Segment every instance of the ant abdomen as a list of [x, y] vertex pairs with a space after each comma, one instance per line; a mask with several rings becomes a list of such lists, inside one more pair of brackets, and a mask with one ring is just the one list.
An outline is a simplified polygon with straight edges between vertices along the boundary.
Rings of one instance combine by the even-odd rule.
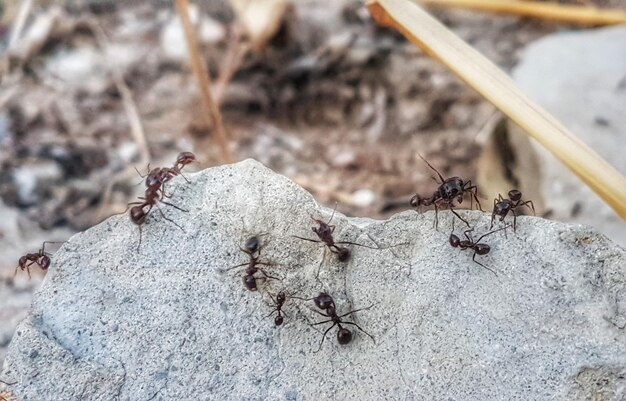
[[256, 278], [252, 275], [247, 275], [243, 277], [243, 281], [246, 288], [251, 291], [257, 291], [257, 287]]
[[486, 244], [480, 243], [476, 244], [475, 243], [474, 249], [475, 253], [479, 255], [485, 255], [489, 253], [490, 251], [490, 246]]
[[276, 326], [281, 326], [284, 320], [282, 316], [283, 315], [280, 315], [276, 316], [274, 321]]
[[521, 191], [514, 189], [508, 192], [509, 199], [515, 202], [521, 200], [522, 195]]
[[337, 250], [337, 257], [340, 262], [345, 262], [349, 260], [351, 256], [351, 254], [350, 250], [344, 247], [338, 247]]
[[460, 238], [454, 234], [451, 234], [449, 238], [450, 245], [453, 247], [458, 247], [460, 243]]
[[350, 343], [352, 339], [352, 333], [349, 329], [343, 328], [341, 328], [337, 333], [337, 340], [339, 344], [344, 345]]

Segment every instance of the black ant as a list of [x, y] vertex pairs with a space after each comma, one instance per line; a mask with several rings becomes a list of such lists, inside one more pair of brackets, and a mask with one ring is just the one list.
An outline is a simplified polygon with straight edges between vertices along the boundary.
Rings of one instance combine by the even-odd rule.
[[310, 217], [319, 225], [316, 227], [312, 227], [312, 231], [320, 238], [318, 240], [296, 236], [293, 237], [312, 242], [320, 243], [324, 243], [332, 253], [336, 254], [339, 261], [344, 262], [348, 261], [351, 256], [351, 252], [348, 248], [337, 245], [338, 244], [348, 244], [374, 249], [380, 249], [378, 248], [347, 241], [334, 241], [333, 234], [337, 226], [328, 224], [333, 220], [336, 209], [336, 205], [328, 222]]
[[286, 301], [287, 297], [284, 291], [280, 291], [275, 297], [271, 297], [274, 304], [274, 309], [269, 315], [265, 316], [268, 317], [276, 313], [278, 313], [274, 320], [275, 326], [281, 326], [284, 320], [283, 317], [284, 311], [283, 313], [282, 308]]
[[503, 221], [509, 212], [513, 213], [513, 224], [514, 232], [516, 229], [516, 215], [515, 209], [521, 206], [525, 206], [532, 210], [534, 215], [535, 213], [534, 203], [530, 200], [526, 201], [522, 201], [522, 192], [516, 189], [513, 189], [508, 192], [509, 199], [503, 198], [501, 194], [499, 194], [497, 199], [494, 199], [494, 202], [490, 230], [493, 226], [494, 220], [496, 216], [500, 216], [499, 221]]
[[[492, 269], [487, 267], [481, 263], [475, 260], [476, 255], [485, 255], [491, 252], [491, 248], [488, 244], [480, 243], [483, 238], [496, 232], [507, 228], [508, 226], [489, 232], [479, 237], [475, 242], [469, 234], [473, 231], [473, 229], [465, 230], [464, 233], [466, 240], [462, 240], [456, 235], [452, 232], [449, 238], [449, 242], [452, 247], [459, 248], [462, 250], [470, 249], [474, 251], [472, 258], [473, 261], [484, 268], [490, 271], [497, 276], [497, 273]], [[453, 226], [453, 232], [454, 230], [454, 224]]]
[[258, 289], [256, 280], [255, 273], [260, 272], [264, 275], [266, 279], [277, 279], [276, 277], [270, 276], [262, 269], [256, 266], [270, 266], [270, 264], [262, 262], [259, 262], [261, 247], [259, 239], [255, 236], [248, 239], [245, 244], [244, 248], [240, 248], [241, 251], [249, 255], [249, 261], [229, 268], [221, 272], [229, 271], [236, 268], [247, 266], [245, 270], [245, 274], [243, 277], [244, 286], [251, 291], [255, 291]]
[[[313, 311], [321, 315], [330, 319], [312, 324], [312, 326], [333, 322], [333, 323], [324, 333], [317, 351], [316, 352], [320, 351], [327, 334], [333, 327], [338, 326], [337, 339], [338, 343], [342, 345], [350, 343], [353, 337], [353, 333], [341, 325], [352, 325], [364, 333], [375, 342], [374, 338], [357, 324], [353, 322], [346, 322], [341, 319], [344, 317], [353, 314], [359, 311], [370, 309], [373, 305], [364, 308], [353, 310], [344, 314], [340, 315], [337, 314], [334, 300], [329, 294], [321, 292], [318, 296], [312, 298], [317, 307], [326, 313], [323, 313], [313, 309]], [[311, 299], [302, 299], [306, 301], [311, 300]], [[301, 298], [294, 297], [294, 298], [301, 299]]]
[[442, 175], [427, 161], [420, 155], [418, 156], [438, 175], [440, 182], [436, 181], [440, 184], [436, 191], [429, 197], [423, 197], [418, 194], [414, 195], [409, 202], [412, 207], [421, 208], [421, 206], [429, 206], [433, 205], [435, 209], [435, 227], [437, 230], [438, 224], [438, 211], [440, 207], [444, 208], [448, 208], [462, 221], [469, 227], [469, 223], [458, 214], [453, 208], [455, 199], [460, 204], [462, 203], [465, 193], [470, 193], [472, 197], [471, 199], [476, 201], [480, 210], [483, 211], [477, 196], [477, 187], [469, 180], [465, 181], [459, 177], [452, 177], [444, 179]]
[[45, 252], [45, 245], [49, 243], [62, 243], [64, 242], [46, 241], [42, 243], [42, 248], [38, 252], [34, 253], [29, 253], [21, 257], [18, 262], [18, 265], [15, 270], [16, 275], [19, 267], [22, 271], [26, 270], [28, 274], [29, 278], [31, 278], [30, 268], [33, 264], [39, 266], [42, 270], [46, 271], [49, 267], [51, 263], [50, 253]]

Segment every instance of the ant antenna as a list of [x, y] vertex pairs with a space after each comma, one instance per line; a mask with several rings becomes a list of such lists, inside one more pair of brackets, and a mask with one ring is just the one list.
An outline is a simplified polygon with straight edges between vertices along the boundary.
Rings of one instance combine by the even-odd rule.
[[338, 202], [336, 202], [332, 213], [330, 218], [326, 224], [329, 224], [332, 220], [334, 216], [335, 212], [337, 208]]
[[440, 179], [442, 184], [445, 181], [442, 176], [439, 172], [439, 171], [434, 168], [422, 155], [418, 152], [419, 157], [434, 171], [436, 172]]
[[511, 224], [509, 224], [503, 227], [489, 232], [485, 234], [478, 238], [475, 242], [476, 243], [480, 242], [481, 239], [487, 236], [497, 232], [505, 229], [511, 226]]

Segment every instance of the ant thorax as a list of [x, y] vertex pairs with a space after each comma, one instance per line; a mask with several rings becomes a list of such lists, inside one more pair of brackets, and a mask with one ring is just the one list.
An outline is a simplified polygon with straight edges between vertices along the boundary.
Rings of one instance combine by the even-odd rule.
[[443, 182], [439, 188], [439, 193], [441, 197], [446, 200], [451, 200], [458, 196], [462, 195], [464, 191], [464, 185], [463, 180], [457, 177], [452, 177]]

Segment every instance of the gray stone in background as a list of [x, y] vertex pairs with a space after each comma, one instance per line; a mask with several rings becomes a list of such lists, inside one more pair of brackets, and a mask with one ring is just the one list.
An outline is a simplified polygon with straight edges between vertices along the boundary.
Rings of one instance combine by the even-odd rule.
[[[520, 63], [513, 72], [513, 77], [518, 86], [535, 101], [546, 109], [619, 171], [626, 176], [626, 154], [623, 149], [626, 142], [626, 26], [553, 34], [530, 44], [526, 49]], [[535, 146], [542, 160], [543, 178], [543, 192], [546, 208], [552, 211], [551, 219], [592, 225], [622, 246], [626, 245], [626, 225], [609, 206], [558, 160], [535, 141]]]
[[[19, 325], [0, 377], [20, 400], [311, 400], [318, 399], [367, 400], [584, 400], [588, 399], [623, 400], [626, 396], [626, 252], [592, 229], [530, 217], [519, 217], [517, 233], [497, 233], [484, 239], [494, 250], [478, 259], [497, 272], [498, 276], [471, 262], [471, 253], [449, 247], [450, 213], [440, 212], [440, 233], [432, 229], [432, 213], [403, 212], [386, 221], [348, 219], [337, 212], [335, 238], [388, 249], [354, 248], [354, 260], [343, 266], [319, 246], [290, 236], [312, 236], [310, 215], [327, 219], [332, 211], [319, 208], [308, 192], [251, 160], [188, 175], [189, 183], [177, 177], [172, 186], [173, 202], [186, 209], [187, 213], [163, 206], [164, 212], [184, 227], [183, 232], [154, 213], [144, 227], [142, 248], [137, 252], [138, 229], [124, 216], [114, 217], [74, 237], [55, 255], [52, 267], [34, 300], [31, 314]], [[325, 289], [335, 297], [339, 312], [375, 305], [355, 315], [356, 322], [376, 338], [376, 343], [357, 331], [353, 344], [338, 346], [334, 328], [317, 354], [321, 334], [307, 323], [322, 319], [304, 304], [290, 299], [284, 309], [289, 316], [282, 327], [274, 328], [268, 292], [284, 289], [308, 298]], [[277, 265], [267, 270], [283, 280], [260, 284], [262, 291], [252, 293], [243, 288], [240, 270], [221, 274], [218, 270], [247, 261], [238, 249], [249, 235], [267, 232], [262, 255]], [[486, 232], [490, 215], [479, 212], [465, 212], [478, 233]], [[315, 273], [320, 266], [322, 285], [315, 280]]]

